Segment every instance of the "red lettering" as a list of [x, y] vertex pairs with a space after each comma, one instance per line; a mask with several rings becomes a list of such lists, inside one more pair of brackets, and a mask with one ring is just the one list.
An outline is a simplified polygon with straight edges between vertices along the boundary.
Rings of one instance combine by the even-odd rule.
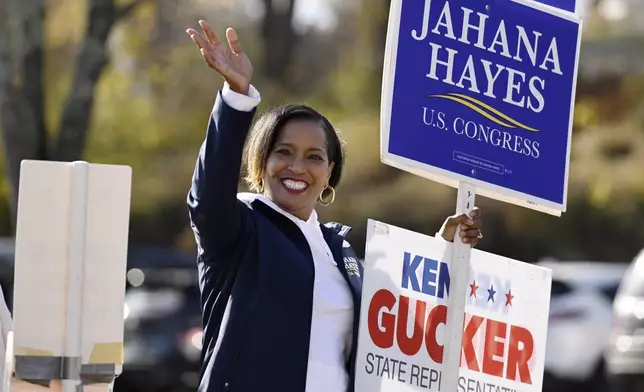
[[[447, 310], [444, 305], [436, 305], [429, 313], [425, 324], [424, 316], [428, 305], [425, 301], [417, 300], [414, 321], [414, 330], [411, 337], [407, 337], [407, 327], [409, 320], [409, 297], [400, 296], [400, 303], [398, 311], [398, 316], [390, 312], [381, 311], [385, 308], [391, 312], [396, 302], [396, 298], [389, 290], [381, 289], [375, 293], [371, 300], [368, 310], [368, 329], [371, 339], [378, 348], [392, 348], [395, 337], [399, 348], [405, 355], [414, 356], [420, 351], [424, 337], [426, 348], [430, 357], [437, 363], [442, 363], [443, 347], [437, 343], [436, 332], [438, 325], [446, 322], [446, 314]], [[378, 319], [382, 312], [382, 322]]]
[[[496, 320], [488, 319], [486, 324], [485, 341], [485, 346], [482, 367], [483, 373], [499, 377], [503, 377], [504, 364], [503, 359], [505, 342], [496, 341], [496, 338], [505, 338], [507, 329], [507, 324]], [[496, 360], [495, 357], [501, 357], [501, 360]]]
[[441, 364], [443, 360], [443, 353], [444, 349], [443, 346], [438, 344], [436, 337], [436, 331], [439, 325], [446, 323], [447, 309], [445, 305], [438, 305], [431, 310], [427, 318], [425, 337], [426, 348], [431, 359], [437, 364]]
[[[518, 371], [521, 382], [528, 384], [531, 384], [531, 376], [528, 362], [533, 355], [534, 345], [532, 334], [525, 328], [517, 326], [510, 326], [510, 334], [508, 355], [507, 362], [507, 373], [506, 378], [512, 380], [516, 380], [517, 372]], [[522, 348], [518, 347], [521, 342]]]
[[[414, 315], [410, 318], [410, 297], [401, 296], [397, 313], [392, 312], [398, 298], [391, 292], [383, 288], [374, 294], [369, 305], [367, 318], [369, 335], [377, 347], [384, 349], [393, 347], [395, 340], [402, 353], [409, 356], [416, 355], [424, 344], [430, 358], [437, 364], [443, 363], [444, 346], [438, 343], [437, 332], [439, 325], [446, 323], [447, 309], [445, 305], [438, 305], [432, 308], [425, 319], [425, 313], [428, 307], [427, 301], [416, 300]], [[462, 340], [462, 365], [470, 370], [515, 381], [519, 380], [525, 384], [532, 384], [530, 370], [528, 362], [532, 357], [534, 349], [533, 335], [526, 328], [509, 325], [503, 322], [472, 315], [465, 323]], [[483, 352], [479, 358], [474, 341], [481, 341], [476, 338], [485, 320], [486, 324], [483, 340]], [[408, 325], [413, 322], [413, 333], [408, 337]], [[504, 359], [505, 345], [508, 344], [508, 354]]]
[[473, 340], [478, 330], [484, 319], [479, 316], [472, 315], [464, 330], [464, 333], [462, 339], [462, 350], [464, 355], [465, 363], [467, 364], [467, 368], [474, 371], [480, 371], [475, 349], [473, 344]]
[[426, 303], [423, 301], [416, 301], [416, 308], [414, 320], [414, 328], [411, 338], [407, 337], [407, 332], [409, 308], [409, 298], [405, 296], [401, 296], [399, 305], [397, 329], [397, 342], [402, 353], [411, 356], [415, 355], [420, 349], [423, 341], [424, 319], [426, 308]]
[[368, 312], [368, 328], [370, 336], [375, 345], [383, 349], [392, 347], [394, 339], [393, 331], [395, 327], [396, 317], [395, 315], [387, 312], [383, 312], [382, 317], [382, 330], [379, 325], [379, 315], [382, 308], [386, 308], [391, 311], [396, 302], [395, 296], [389, 290], [381, 289], [374, 294], [371, 301]]

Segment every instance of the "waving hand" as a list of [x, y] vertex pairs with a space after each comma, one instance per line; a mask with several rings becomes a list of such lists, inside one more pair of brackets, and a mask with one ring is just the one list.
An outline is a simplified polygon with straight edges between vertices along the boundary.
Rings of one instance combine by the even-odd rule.
[[200, 49], [202, 55], [208, 66], [218, 72], [229, 84], [232, 90], [243, 94], [247, 94], [250, 86], [253, 71], [253, 67], [248, 57], [244, 52], [236, 32], [233, 28], [226, 29], [226, 37], [229, 44], [224, 46], [213, 30], [205, 21], [201, 20], [199, 23], [206, 38], [192, 28], [187, 29], [186, 32]]

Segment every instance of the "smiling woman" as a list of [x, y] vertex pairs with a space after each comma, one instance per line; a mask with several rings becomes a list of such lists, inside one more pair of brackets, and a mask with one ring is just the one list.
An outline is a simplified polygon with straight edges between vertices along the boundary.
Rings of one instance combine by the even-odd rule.
[[288, 105], [272, 109], [265, 113], [250, 132], [244, 156], [247, 169], [246, 181], [253, 191], [263, 193], [283, 209], [303, 220], [307, 220], [311, 214], [317, 200], [324, 204], [331, 204], [335, 196], [335, 187], [340, 181], [344, 159], [341, 139], [332, 125], [323, 115], [308, 106], [300, 105]]
[[[336, 392], [353, 391], [363, 268], [345, 237], [351, 229], [338, 223], [320, 223], [315, 208], [318, 204], [328, 205], [334, 201], [344, 162], [342, 142], [331, 123], [315, 109], [302, 105], [285, 105], [267, 111], [251, 126], [261, 96], [251, 83], [253, 68], [233, 29], [226, 30], [228, 45], [224, 45], [208, 25], [200, 21], [205, 37], [192, 28], [187, 30], [208, 65], [225, 79], [224, 87], [217, 96], [197, 162], [187, 200], [191, 222], [197, 243], [203, 329], [202, 360], [198, 392], [223, 391], [277, 391]], [[471, 214], [448, 217], [439, 233], [448, 241], [452, 241], [458, 231], [464, 242], [475, 245], [480, 237], [481, 220], [478, 208]], [[247, 168], [246, 180], [255, 193], [238, 193], [242, 156]]]

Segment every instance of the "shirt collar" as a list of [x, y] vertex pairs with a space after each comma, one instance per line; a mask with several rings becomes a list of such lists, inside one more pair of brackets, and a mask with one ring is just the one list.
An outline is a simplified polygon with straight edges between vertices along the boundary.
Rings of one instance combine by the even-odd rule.
[[260, 200], [262, 202], [288, 218], [298, 225], [307, 224], [317, 228], [319, 227], [319, 223], [317, 213], [314, 208], [308, 220], [305, 221], [288, 212], [284, 210], [275, 203], [270, 199], [264, 195], [255, 193], [239, 193], [237, 198], [243, 201], [251, 202], [255, 200]]

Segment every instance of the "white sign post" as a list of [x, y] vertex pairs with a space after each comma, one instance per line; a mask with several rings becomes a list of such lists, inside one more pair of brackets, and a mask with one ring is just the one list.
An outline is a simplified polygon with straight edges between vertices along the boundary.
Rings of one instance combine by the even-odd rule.
[[[450, 295], [447, 301], [447, 332], [444, 356], [444, 391], [455, 391], [459, 377], [463, 329], [463, 316], [465, 312], [465, 295]], [[464, 293], [467, 287], [469, 275], [471, 248], [469, 244], [465, 244], [457, 233], [454, 239], [451, 261], [452, 276], [451, 281], [451, 289], [453, 293]], [[469, 215], [474, 207], [475, 199], [475, 186], [461, 181], [458, 188], [456, 214], [464, 213]]]
[[5, 391], [34, 391], [51, 389], [67, 392], [76, 392], [82, 384], [84, 390], [109, 391], [114, 379], [121, 371], [123, 360], [123, 334], [125, 281], [129, 224], [131, 181], [131, 167], [73, 162], [22, 161], [16, 239], [14, 298], [14, 330], [11, 346], [7, 348], [7, 359], [3, 387]]

